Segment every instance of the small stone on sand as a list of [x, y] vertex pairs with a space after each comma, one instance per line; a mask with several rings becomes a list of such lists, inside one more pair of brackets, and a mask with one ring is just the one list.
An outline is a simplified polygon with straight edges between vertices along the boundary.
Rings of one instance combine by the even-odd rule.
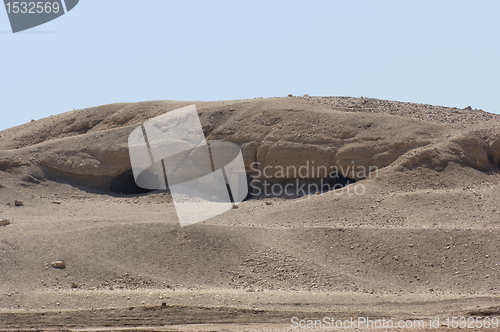
[[65, 261], [61, 260], [56, 260], [58, 261], [53, 261], [50, 263], [53, 268], [61, 269], [66, 268], [66, 264]]

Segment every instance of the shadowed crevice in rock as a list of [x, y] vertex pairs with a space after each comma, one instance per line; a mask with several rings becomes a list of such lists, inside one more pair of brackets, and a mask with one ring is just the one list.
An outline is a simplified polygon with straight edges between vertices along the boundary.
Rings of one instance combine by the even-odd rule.
[[305, 196], [337, 191], [340, 194], [345, 187], [357, 181], [341, 174], [331, 174], [324, 178], [288, 178], [284, 179], [272, 178], [267, 178], [263, 179], [255, 177], [251, 175], [247, 176], [248, 186], [248, 194], [245, 200], [253, 199], [270, 198], [278, 197], [288, 199], [293, 199]]
[[139, 187], [136, 183], [131, 169], [114, 178], [111, 182], [109, 189], [110, 192], [115, 193], [127, 195], [134, 195], [148, 193], [155, 190], [146, 189]]

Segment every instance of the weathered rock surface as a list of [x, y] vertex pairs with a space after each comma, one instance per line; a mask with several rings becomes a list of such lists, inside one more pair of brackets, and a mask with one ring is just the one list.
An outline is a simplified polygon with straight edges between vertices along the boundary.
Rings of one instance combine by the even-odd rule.
[[[204, 131], [207, 139], [229, 141], [240, 145], [248, 172], [263, 175], [264, 168], [268, 176], [297, 177], [293, 172], [277, 173], [285, 169], [295, 169], [309, 165], [308, 178], [326, 177], [324, 169], [329, 167], [382, 168], [393, 164], [408, 168], [423, 166], [438, 170], [444, 169], [450, 161], [483, 171], [500, 164], [500, 157], [499, 116], [476, 110], [462, 110], [426, 105], [381, 101], [367, 98], [333, 99], [296, 98], [280, 98], [196, 103]], [[12, 171], [21, 169], [40, 170], [46, 178], [109, 191], [112, 181], [131, 170], [127, 141], [129, 133], [139, 124], [158, 115], [192, 103], [183, 102], [157, 101], [127, 104], [113, 104], [69, 112], [6, 130], [0, 133], [0, 171]], [[353, 173], [351, 177], [355, 179], [363, 178], [363, 174]], [[321, 168], [320, 174], [311, 171], [313, 166], [317, 170]], [[468, 128], [463, 121], [471, 123]], [[455, 118], [460, 125], [455, 127]]]
[[66, 264], [65, 261], [61, 260], [56, 260], [58, 261], [53, 261], [50, 263], [53, 268], [62, 269], [66, 268]]

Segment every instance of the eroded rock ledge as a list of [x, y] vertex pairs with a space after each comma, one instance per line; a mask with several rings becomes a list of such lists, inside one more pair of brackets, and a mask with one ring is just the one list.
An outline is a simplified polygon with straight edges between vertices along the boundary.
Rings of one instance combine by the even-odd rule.
[[[220, 140], [233, 142], [241, 146], [247, 171], [255, 174], [256, 167], [275, 177], [282, 168], [309, 165], [329, 167], [383, 168], [391, 165], [410, 169], [421, 166], [441, 171], [451, 162], [483, 171], [488, 171], [500, 165], [500, 116], [479, 111], [469, 110], [462, 112], [447, 108], [415, 104], [391, 102], [391, 108], [384, 112], [382, 106], [372, 107], [378, 103], [370, 99], [360, 100], [355, 112], [348, 108], [343, 108], [332, 102], [316, 101], [311, 98], [298, 98], [294, 97], [216, 102], [196, 102], [205, 134], [208, 140]], [[74, 111], [51, 117], [0, 132], [0, 170], [12, 172], [42, 172], [45, 178], [108, 191], [114, 180], [131, 171], [127, 142], [128, 136], [135, 127], [148, 119], [191, 103], [181, 102], [157, 101], [128, 104], [115, 104]], [[419, 113], [423, 107], [446, 115], [447, 121], [431, 122], [427, 116], [419, 120]], [[476, 129], [485, 121], [485, 131]], [[354, 174], [353, 178], [358, 180], [363, 177]], [[314, 177], [322, 177], [327, 174], [315, 174]], [[460, 123], [460, 128], [450, 123]], [[467, 114], [467, 121], [460, 120]], [[284, 174], [288, 178], [292, 178], [291, 174]]]

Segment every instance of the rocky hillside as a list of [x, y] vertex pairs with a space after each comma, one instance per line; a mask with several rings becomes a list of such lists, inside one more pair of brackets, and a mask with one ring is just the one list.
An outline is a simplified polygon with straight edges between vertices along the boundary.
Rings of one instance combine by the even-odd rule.
[[[364, 98], [330, 97], [294, 97], [214, 102], [195, 102], [207, 140], [232, 141], [241, 147], [248, 172], [256, 172], [249, 166], [257, 161], [260, 169], [268, 167], [267, 174], [275, 175], [280, 166], [302, 166], [307, 161], [314, 161], [316, 166], [360, 167], [381, 169], [390, 165], [411, 169], [421, 166], [436, 170], [444, 170], [450, 161], [485, 172], [495, 169], [500, 165], [500, 116], [479, 110], [449, 108]], [[131, 168], [127, 144], [128, 135], [140, 123], [171, 110], [191, 104], [191, 102], [154, 101], [126, 104], [114, 104], [73, 111], [35, 121], [0, 132], [0, 171], [21, 172], [23, 181], [36, 181], [38, 177], [109, 191], [114, 182], [125, 179]], [[363, 175], [352, 174], [353, 180], [359, 180]]]
[[[500, 275], [498, 241], [500, 234], [500, 116], [473, 109], [460, 109], [360, 98], [309, 96], [196, 103], [207, 140], [228, 141], [241, 145], [247, 170], [257, 174], [251, 163], [259, 162], [259, 169], [278, 179], [280, 167], [301, 166], [308, 161], [317, 166], [377, 167], [375, 176], [350, 173], [349, 178], [358, 182], [336, 190], [289, 199], [273, 197], [250, 199], [223, 214], [182, 229], [170, 193], [160, 191], [143, 193], [133, 186], [127, 142], [129, 133], [142, 122], [193, 102], [159, 101], [106, 105], [57, 115], [0, 132], [0, 308], [37, 309], [17, 312], [28, 329], [31, 319], [59, 324], [60, 316], [49, 318], [44, 310], [72, 309], [75, 316], [96, 317], [96, 323], [106, 327], [115, 316], [95, 316], [93, 307], [121, 308], [116, 319], [151, 319], [149, 308], [212, 308], [218, 314], [221, 307], [249, 310], [265, 323], [268, 313], [278, 309], [283, 317], [295, 315], [309, 317], [312, 311], [347, 317], [358, 315], [416, 317], [498, 314]], [[9, 311], [5, 319], [15, 320]], [[164, 325], [164, 315], [157, 321]]]

